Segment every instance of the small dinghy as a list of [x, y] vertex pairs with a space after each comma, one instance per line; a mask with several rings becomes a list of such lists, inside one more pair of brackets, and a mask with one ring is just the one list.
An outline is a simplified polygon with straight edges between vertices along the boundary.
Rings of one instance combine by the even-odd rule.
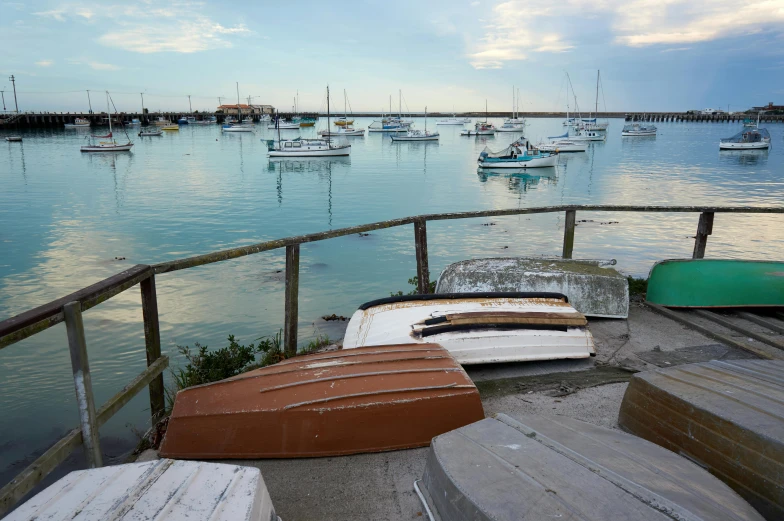
[[447, 350], [435, 344], [396, 345], [322, 353], [297, 357], [222, 381], [183, 390], [178, 393], [160, 452], [165, 457], [192, 459], [315, 457], [384, 451], [427, 446], [433, 437], [481, 419], [484, 415], [478, 391], [465, 372]]
[[627, 318], [629, 307], [628, 279], [611, 267], [615, 261], [557, 259], [513, 257], [503, 258], [469, 259], [448, 265], [441, 274], [437, 282], [436, 293], [513, 292], [553, 292], [566, 295], [571, 306], [586, 316], [609, 318]]
[[619, 424], [623, 429], [692, 460], [729, 485], [769, 520], [784, 520], [784, 362], [769, 360], [716, 360], [638, 373], [633, 376], [625, 393], [619, 414]]
[[8, 515], [5, 521], [28, 521], [32, 520], [69, 521], [76, 519], [87, 521], [113, 520], [118, 521], [144, 520], [195, 521], [279, 521], [260, 472], [257, 468], [213, 463], [181, 461], [164, 459], [155, 461], [119, 465], [72, 472], [33, 497]]
[[463, 365], [473, 364], [560, 359], [580, 359], [595, 355], [593, 339], [586, 326], [588, 321], [570, 305], [564, 295], [553, 293], [454, 293], [399, 296], [373, 301], [360, 306], [349, 322], [344, 339], [344, 350], [368, 346], [416, 342], [420, 343], [433, 342], [443, 346]]
[[670, 307], [704, 308], [709, 307], [771, 307], [784, 306], [784, 262], [719, 259], [683, 259], [657, 262], [651, 269], [646, 298], [648, 302]]
[[163, 135], [163, 131], [159, 130], [155, 129], [157, 130], [141, 130], [137, 136], [144, 137], [159, 136]]
[[5, 140], [9, 142], [20, 142], [22, 141], [22, 137], [20, 136], [7, 136], [9, 137], [5, 137]]
[[726, 485], [691, 461], [640, 438], [566, 417], [522, 416], [516, 419], [503, 414], [491, 417], [435, 438], [431, 446], [422, 481], [415, 482], [414, 486], [431, 520], [449, 521], [534, 521], [555, 519], [589, 521], [641, 520], [654, 521], [763, 521], [763, 517]]

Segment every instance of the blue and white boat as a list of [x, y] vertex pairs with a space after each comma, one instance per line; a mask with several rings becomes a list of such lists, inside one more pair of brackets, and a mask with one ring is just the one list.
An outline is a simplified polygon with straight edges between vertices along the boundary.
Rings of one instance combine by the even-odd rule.
[[557, 164], [558, 156], [558, 152], [543, 152], [534, 146], [525, 138], [521, 138], [510, 145], [505, 149], [498, 152], [494, 152], [486, 148], [480, 153], [478, 160], [480, 168], [515, 168], [520, 169], [549, 167], [553, 167]]

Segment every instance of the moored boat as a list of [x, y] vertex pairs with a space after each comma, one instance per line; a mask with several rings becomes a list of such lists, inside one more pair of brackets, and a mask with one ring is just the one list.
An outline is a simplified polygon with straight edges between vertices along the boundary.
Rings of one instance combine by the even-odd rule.
[[218, 382], [182, 390], [177, 394], [166, 434], [160, 449], [162, 456], [191, 459], [314, 457], [386, 451], [430, 445], [432, 437], [481, 419], [484, 414], [477, 390], [465, 372], [445, 348], [432, 344], [391, 345], [300, 356]]
[[346, 156], [350, 155], [351, 145], [333, 145], [328, 138], [324, 139], [305, 139], [299, 138], [280, 140], [261, 140], [266, 142], [268, 146], [268, 152], [267, 156], [270, 158], [277, 158], [292, 157], [296, 158], [311, 157], [325, 157]]
[[330, 130], [326, 129], [319, 131], [318, 134], [323, 137], [332, 137], [355, 136], [365, 136], [365, 129], [357, 129], [350, 125], [346, 125], [336, 129]]
[[[334, 121], [334, 125], [341, 126], [349, 126], [354, 124], [354, 119], [348, 119], [344, 116], [345, 117], [339, 117]], [[345, 90], [344, 93], [345, 95]]]
[[225, 133], [241, 132], [248, 133], [253, 133], [254, 129], [250, 126], [240, 125], [225, 125], [221, 127], [221, 131]]
[[[117, 143], [113, 136], [112, 127], [112, 119], [110, 109], [110, 104], [109, 91], [106, 92], [107, 104], [107, 110], [109, 129], [109, 134], [97, 136], [95, 135], [90, 135], [91, 141], [89, 145], [80, 146], [80, 152], [123, 152], [130, 151], [133, 145], [123, 125], [123, 130], [128, 140], [127, 143]], [[93, 141], [93, 139], [108, 139], [111, 141]]]
[[491, 135], [495, 135], [496, 130], [495, 126], [490, 123], [484, 122], [477, 122], [473, 130], [468, 129], [461, 131], [460, 136], [472, 136]]
[[534, 147], [526, 138], [521, 138], [499, 152], [493, 152], [486, 147], [480, 154], [478, 161], [480, 167], [503, 168], [531, 168], [552, 167], [556, 165], [558, 160], [558, 152], [543, 152]]
[[626, 137], [645, 136], [655, 136], [657, 132], [656, 126], [652, 124], [642, 123], [632, 123], [624, 126], [622, 130], [621, 135]]
[[73, 123], [65, 123], [63, 128], [69, 129], [86, 128], [90, 128], [90, 120], [85, 118], [76, 118]]
[[575, 358], [587, 358], [595, 354], [592, 337], [586, 326], [586, 318], [567, 303], [565, 296], [554, 293], [450, 293], [391, 297], [366, 303], [359, 308], [350, 319], [344, 338], [344, 350], [362, 347], [409, 342], [427, 343], [433, 342], [443, 346], [463, 365], [474, 364]]
[[505, 121], [501, 126], [496, 129], [496, 132], [512, 132], [523, 133], [525, 128], [523, 123], [516, 123], [509, 121]]
[[161, 136], [163, 133], [163, 131], [158, 129], [152, 130], [154, 129], [143, 129], [137, 134], [141, 137]]
[[173, 123], [168, 119], [164, 117], [160, 116], [155, 120], [154, 125], [159, 126], [171, 126]]
[[586, 142], [577, 142], [566, 138], [564, 139], [555, 139], [548, 143], [540, 143], [535, 146], [541, 151], [563, 153], [572, 152], [584, 152], [587, 150], [587, 146]]
[[276, 122], [271, 124], [266, 127], [270, 130], [276, 129], [285, 130], [292, 130], [302, 128], [298, 122], [294, 122], [288, 121], [284, 119], [277, 119]]
[[769, 307], [784, 306], [784, 262], [723, 259], [684, 259], [682, 260], [667, 260], [656, 263], [650, 271], [646, 301], [668, 307]]
[[20, 136], [8, 136], [4, 138], [6, 139], [5, 140], [9, 142], [20, 142], [22, 141], [22, 137]]
[[762, 516], [721, 481], [693, 462], [647, 441], [625, 433], [563, 416], [498, 414], [437, 437], [432, 442], [422, 480], [415, 482], [415, 488], [431, 519], [455, 521], [507, 521], [561, 519], [590, 521], [631, 520], [725, 521], [763, 521]]
[[435, 124], [439, 125], [446, 125], [463, 126], [466, 122], [464, 118], [457, 118], [453, 113], [452, 117], [447, 118], [440, 120]]
[[751, 128], [745, 128], [740, 132], [730, 138], [721, 139], [719, 146], [720, 150], [757, 150], [770, 148], [770, 135], [767, 129], [755, 126]]
[[424, 118], [424, 129], [423, 131], [411, 129], [406, 133], [402, 135], [399, 134], [390, 136], [393, 142], [406, 141], [420, 142], [423, 141], [438, 141], [439, 137], [439, 132], [431, 132], [427, 131], [427, 107], [425, 107]]
[[784, 520], [784, 393], [784, 360], [713, 360], [642, 372], [633, 375], [624, 395], [619, 414], [619, 425], [626, 431], [653, 442], [700, 465], [731, 487], [769, 520]]
[[161, 127], [161, 130], [164, 131], [179, 131], [179, 125], [168, 125]]
[[578, 130], [575, 134], [567, 136], [570, 141], [578, 141], [582, 142], [589, 141], [606, 141], [607, 136], [605, 132], [594, 131], [588, 130]]

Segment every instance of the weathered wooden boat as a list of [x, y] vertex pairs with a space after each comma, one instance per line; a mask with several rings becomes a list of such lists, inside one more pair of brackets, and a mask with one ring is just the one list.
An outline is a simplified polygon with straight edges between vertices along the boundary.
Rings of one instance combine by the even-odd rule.
[[634, 374], [622, 401], [619, 419], [620, 426], [626, 430], [696, 462], [729, 485], [769, 520], [784, 520], [784, 361], [742, 360], [720, 361], [715, 360]]
[[685, 259], [683, 260], [667, 260], [654, 264], [650, 273], [646, 298], [649, 302], [670, 307], [753, 307], [784, 306], [784, 262], [719, 259]]
[[438, 279], [436, 293], [511, 292], [553, 292], [566, 295], [572, 307], [586, 316], [613, 318], [624, 318], [628, 317], [629, 301], [628, 283], [625, 277], [610, 267], [616, 261], [581, 260], [534, 258], [487, 258], [461, 261], [447, 266]]
[[361, 347], [414, 342], [421, 343], [432, 342], [443, 346], [463, 365], [474, 364], [559, 359], [580, 359], [595, 355], [593, 340], [588, 328], [585, 316], [577, 312], [561, 293], [465, 293], [410, 295], [386, 298], [366, 303], [355, 312], [348, 325], [344, 339], [344, 350]]
[[435, 438], [431, 446], [422, 481], [414, 484], [428, 511], [442, 521], [510, 521], [556, 519], [591, 521], [629, 520], [694, 521], [762, 521], [762, 517], [727, 486], [699, 466], [654, 444], [619, 431], [607, 429], [566, 417], [523, 416], [518, 419], [500, 414]]
[[110, 466], [72, 472], [33, 497], [6, 517], [6, 521], [29, 521], [33, 520], [66, 521], [77, 519], [85, 521], [165, 519], [169, 521], [271, 521], [278, 520], [260, 471], [256, 468], [203, 462], [178, 461], [163, 459], [149, 462]]
[[193, 459], [243, 458], [280, 458], [330, 456], [427, 446], [434, 436], [481, 419], [484, 415], [477, 389], [462, 368], [444, 348], [433, 344], [417, 345], [393, 345], [376, 348], [356, 349], [302, 356], [218, 382], [183, 390], [178, 393], [160, 453], [166, 457]]

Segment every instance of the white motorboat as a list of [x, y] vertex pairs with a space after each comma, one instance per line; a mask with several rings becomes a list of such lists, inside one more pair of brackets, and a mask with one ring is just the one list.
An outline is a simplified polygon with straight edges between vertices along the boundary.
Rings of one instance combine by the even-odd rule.
[[[278, 140], [266, 140], [268, 147], [268, 152], [267, 156], [270, 158], [286, 158], [329, 157], [346, 156], [350, 155], [351, 145], [333, 145], [329, 137], [320, 139], [305, 139], [299, 138], [282, 140], [278, 131]], [[330, 111], [329, 88], [327, 85], [327, 129], [330, 129]]]
[[404, 133], [408, 132], [409, 128], [397, 122], [373, 122], [367, 129], [369, 133]]
[[657, 130], [656, 126], [651, 124], [641, 123], [633, 123], [624, 126], [622, 130], [621, 135], [626, 137], [645, 136], [656, 136]]
[[90, 126], [90, 120], [85, 118], [76, 118], [73, 123], [68, 123], [64, 124], [64, 128], [68, 129], [89, 128]]
[[520, 133], [524, 132], [524, 128], [525, 128], [524, 124], [520, 123], [514, 123], [509, 120], [508, 119], [505, 123], [496, 129], [496, 132], [515, 132]]
[[573, 135], [568, 136], [568, 139], [572, 141], [606, 141], [606, 133], [604, 132], [584, 130], [579, 130]]
[[578, 142], [567, 139], [556, 139], [548, 143], [540, 143], [536, 146], [540, 151], [551, 152], [557, 152], [561, 153], [566, 152], [584, 152], [587, 150], [587, 146], [586, 142]]
[[[121, 152], [130, 151], [133, 145], [126, 131], [127, 143], [118, 143], [113, 137], [111, 115], [108, 119], [109, 123], [109, 133], [106, 135], [98, 136], [92, 135], [91, 139], [97, 138], [100, 139], [109, 139], [110, 141], [92, 141], [89, 145], [80, 146], [80, 152]], [[109, 94], [107, 90], [106, 94], [107, 100], [107, 115], [110, 115]]]
[[449, 125], [462, 126], [465, 124], [465, 120], [461, 118], [457, 118], [453, 113], [452, 117], [440, 120], [437, 123], [437, 125]]
[[368, 346], [419, 343], [436, 343], [444, 347], [463, 365], [474, 364], [531, 361], [538, 360], [587, 358], [595, 355], [594, 343], [585, 318], [568, 303], [563, 295], [551, 293], [455, 293], [390, 297], [364, 304], [354, 313], [347, 327], [343, 345], [344, 350]]
[[138, 134], [138, 136], [142, 137], [146, 137], [159, 136], [163, 135], [163, 131], [157, 129], [153, 130], [149, 129], [145, 130], [146, 129], [142, 129]]
[[525, 138], [521, 138], [508, 146], [506, 149], [498, 152], [493, 152], [486, 147], [480, 154], [478, 161], [480, 167], [487, 168], [512, 168], [519, 169], [552, 167], [556, 166], [558, 158], [557, 152], [543, 152], [535, 147]]
[[770, 135], [767, 129], [755, 127], [753, 128], [744, 128], [741, 132], [730, 138], [721, 139], [720, 144], [720, 150], [761, 150], [770, 148]]
[[278, 119], [277, 123], [273, 123], [267, 126], [267, 129], [274, 130], [280, 129], [281, 130], [289, 130], [300, 129], [301, 127], [299, 122], [291, 122], [284, 119]]
[[318, 132], [319, 135], [323, 137], [364, 136], [365, 134], [365, 129], [357, 129], [352, 126], [354, 125], [347, 125], [333, 130], [325, 129]]
[[225, 133], [253, 133], [254, 129], [250, 126], [238, 125], [224, 125], [221, 130]]

